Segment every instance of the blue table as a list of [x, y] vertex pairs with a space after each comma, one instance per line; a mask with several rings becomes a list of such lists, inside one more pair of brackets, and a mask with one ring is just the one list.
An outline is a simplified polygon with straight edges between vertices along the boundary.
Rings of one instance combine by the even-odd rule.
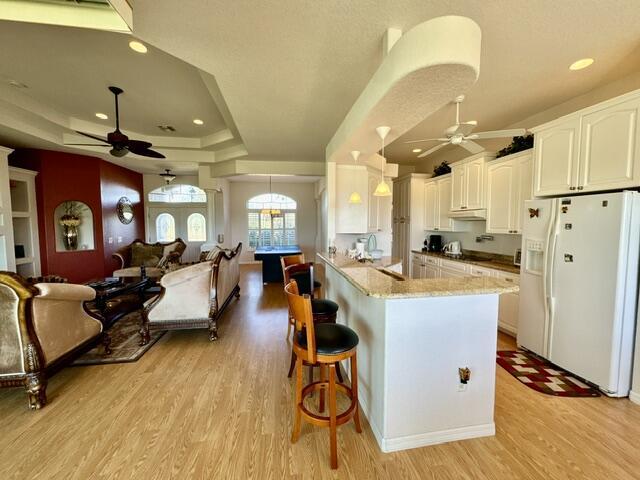
[[291, 255], [301, 254], [302, 252], [299, 246], [285, 246], [281, 247], [258, 247], [254, 253], [254, 260], [262, 262], [262, 271], [263, 283], [270, 283], [283, 282], [282, 268], [280, 262], [280, 257]]

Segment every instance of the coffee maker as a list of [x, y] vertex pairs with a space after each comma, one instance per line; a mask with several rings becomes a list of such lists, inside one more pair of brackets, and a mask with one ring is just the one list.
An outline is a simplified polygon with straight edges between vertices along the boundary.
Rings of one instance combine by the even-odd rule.
[[423, 248], [424, 251], [435, 252], [440, 252], [442, 249], [442, 235], [430, 235], [427, 240], [425, 240], [424, 244], [426, 248]]

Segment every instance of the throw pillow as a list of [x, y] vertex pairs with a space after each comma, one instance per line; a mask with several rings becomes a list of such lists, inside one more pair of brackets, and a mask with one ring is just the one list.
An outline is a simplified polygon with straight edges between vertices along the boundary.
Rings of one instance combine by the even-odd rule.
[[141, 243], [134, 243], [131, 247], [131, 266], [139, 266], [156, 267], [162, 257], [162, 253], [163, 247], [160, 245], [148, 245]]

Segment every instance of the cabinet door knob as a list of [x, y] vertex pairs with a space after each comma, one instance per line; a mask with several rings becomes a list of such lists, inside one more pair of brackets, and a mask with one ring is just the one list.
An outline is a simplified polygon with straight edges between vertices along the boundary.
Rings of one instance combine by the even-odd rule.
[[583, 190], [584, 187], [583, 186], [579, 186], [578, 185], [577, 190]]
[[572, 186], [568, 189], [572, 191], [577, 189], [575, 188], [577, 187]]

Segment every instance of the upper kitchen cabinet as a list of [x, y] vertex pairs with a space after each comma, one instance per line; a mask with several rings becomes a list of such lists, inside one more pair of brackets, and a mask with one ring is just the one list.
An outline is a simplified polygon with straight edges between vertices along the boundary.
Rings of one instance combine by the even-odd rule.
[[486, 233], [513, 234], [521, 234], [524, 202], [532, 197], [532, 155], [530, 150], [510, 155], [489, 163], [487, 167], [487, 206]]
[[534, 192], [536, 196], [558, 195], [575, 190], [574, 185], [578, 170], [580, 118], [567, 118], [550, 124], [548, 128], [539, 131], [533, 130], [535, 134], [534, 139], [535, 173], [535, 183]]
[[482, 152], [461, 161], [451, 164], [452, 185], [451, 204], [450, 211], [478, 210], [486, 208], [485, 199], [485, 166], [487, 161], [496, 158], [486, 152]]
[[638, 145], [639, 134], [638, 115], [640, 104], [640, 98], [637, 97], [582, 116], [582, 129], [580, 151], [580, 168], [577, 188], [586, 191], [596, 191], [632, 187], [640, 184], [640, 149]]
[[640, 107], [640, 91], [636, 91], [584, 109], [551, 122], [532, 129], [535, 135], [534, 148], [534, 195], [539, 196], [559, 195], [582, 192], [610, 190], [640, 186], [640, 158], [638, 114]]
[[431, 231], [464, 231], [467, 229], [464, 224], [449, 217], [452, 192], [452, 174], [447, 174], [426, 181], [424, 187], [424, 209], [425, 213], [424, 222], [424, 230]]

